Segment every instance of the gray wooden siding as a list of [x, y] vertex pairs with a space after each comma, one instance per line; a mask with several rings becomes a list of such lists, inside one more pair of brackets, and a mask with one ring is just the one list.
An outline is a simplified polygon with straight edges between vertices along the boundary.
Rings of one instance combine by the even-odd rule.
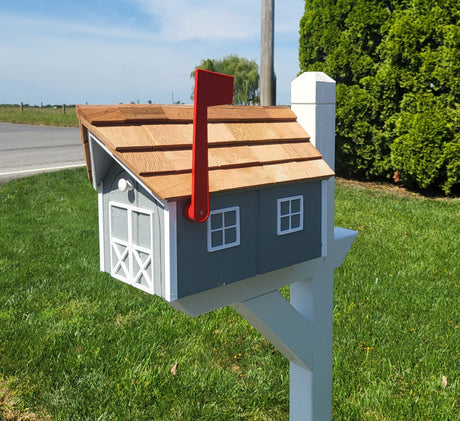
[[[181, 212], [185, 203], [184, 201], [178, 203], [177, 239], [178, 283], [178, 294], [179, 298], [257, 275], [321, 256], [321, 182], [308, 182], [292, 184], [256, 190], [216, 194], [210, 196], [210, 210], [219, 209], [236, 206], [240, 206], [240, 245], [238, 246], [212, 252], [207, 252], [207, 223], [199, 224], [185, 219]], [[304, 200], [303, 231], [277, 236], [277, 199], [303, 194]]]
[[[259, 238], [260, 249], [259, 260], [259, 273], [269, 272], [280, 268], [285, 267], [321, 256], [321, 182], [308, 182], [306, 183], [292, 184], [281, 187], [259, 190]], [[303, 217], [303, 230], [279, 236], [277, 232], [277, 199], [298, 195], [303, 195], [304, 212]]]
[[257, 261], [256, 257], [257, 243], [257, 191], [249, 191], [245, 192], [232, 192], [232, 194], [218, 194], [210, 196], [210, 209], [218, 209], [236, 206], [240, 206], [240, 230], [241, 242], [238, 246], [212, 252], [207, 252], [207, 223], [201, 224], [185, 219], [181, 212], [185, 203], [184, 200], [178, 204], [177, 244], [178, 278], [178, 298], [182, 297], [244, 279], [255, 276], [257, 272]]

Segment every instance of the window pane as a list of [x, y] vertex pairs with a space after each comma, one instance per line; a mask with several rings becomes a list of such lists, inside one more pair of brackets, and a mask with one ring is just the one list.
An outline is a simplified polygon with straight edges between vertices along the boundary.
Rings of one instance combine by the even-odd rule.
[[112, 236], [120, 240], [128, 241], [128, 213], [127, 209], [122, 208], [114, 206], [111, 206], [111, 232]]
[[285, 216], [287, 217], [282, 217], [280, 221], [280, 229], [281, 231], [285, 231], [290, 229], [289, 222], [289, 216]]
[[143, 247], [147, 248], [151, 248], [150, 240], [151, 242], [151, 230], [150, 215], [137, 211], [133, 211], [132, 215], [133, 233], [133, 244]]
[[280, 204], [280, 214], [282, 215], [286, 215], [290, 213], [290, 205], [289, 201], [282, 201]]
[[292, 215], [291, 220], [291, 229], [295, 229], [300, 227], [300, 215]]
[[296, 213], [300, 212], [300, 199], [296, 199], [291, 201], [291, 213]]
[[224, 231], [220, 230], [211, 233], [211, 246], [212, 248], [221, 246], [222, 244], [223, 246], [223, 232]]
[[237, 242], [236, 241], [236, 228], [230, 228], [225, 230], [225, 244], [229, 244]]
[[227, 211], [229, 212], [225, 212], [224, 216], [225, 220], [225, 226], [235, 226], [236, 224], [236, 211]]
[[218, 229], [223, 227], [223, 216], [221, 213], [217, 213], [215, 214], [211, 214], [210, 219], [211, 217], [211, 229], [213, 230]]

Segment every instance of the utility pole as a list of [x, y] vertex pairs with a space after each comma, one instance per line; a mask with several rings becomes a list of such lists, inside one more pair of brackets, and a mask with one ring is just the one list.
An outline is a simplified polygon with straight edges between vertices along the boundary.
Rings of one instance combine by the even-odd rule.
[[261, 105], [276, 105], [276, 76], [274, 70], [274, 0], [262, 0], [261, 27], [261, 49], [260, 72], [260, 101]]

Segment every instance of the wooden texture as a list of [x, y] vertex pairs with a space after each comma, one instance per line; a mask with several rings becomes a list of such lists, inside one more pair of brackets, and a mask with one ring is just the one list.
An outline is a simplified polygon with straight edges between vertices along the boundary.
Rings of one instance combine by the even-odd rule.
[[262, 0], [261, 17], [261, 44], [260, 67], [260, 104], [267, 106], [276, 104], [276, 77], [274, 69], [274, 0]]
[[87, 130], [85, 130], [81, 122], [79, 122], [79, 124], [81, 139], [83, 145], [84, 155], [85, 162], [87, 163], [87, 174], [90, 181], [92, 181], [91, 162], [89, 145], [88, 138], [88, 134]]
[[[272, 144], [262, 145], [258, 144], [250, 146], [246, 145], [226, 148], [213, 147], [209, 148], [209, 166], [210, 170], [223, 168], [235, 168], [247, 166], [264, 165], [272, 163], [300, 161], [317, 160], [322, 157], [310, 143], [286, 143], [284, 144]], [[192, 151], [188, 147], [187, 149], [154, 150], [142, 151], [144, 150], [128, 151], [118, 154], [130, 168], [142, 168], [139, 174], [146, 175], [157, 175], [170, 172], [172, 173], [187, 172], [191, 171], [191, 167]]]
[[[294, 113], [287, 107], [219, 106], [209, 108], [208, 116], [209, 168], [210, 193], [307, 180], [326, 179], [334, 175], [319, 153], [309, 141], [309, 136], [297, 121]], [[94, 134], [108, 149], [149, 187], [160, 199], [172, 200], [191, 196], [191, 186], [193, 121], [193, 106], [131, 105], [113, 106], [77, 106], [77, 112], [82, 129], [82, 140], [87, 151], [87, 138], [84, 127]], [[89, 156], [86, 156], [89, 176], [91, 172]]]
[[[184, 148], [192, 148], [193, 124], [170, 124], [124, 125], [106, 126], [98, 127], [94, 130], [114, 148], [119, 152]], [[279, 143], [284, 141], [307, 142], [309, 137], [305, 132], [296, 122], [268, 123], [258, 123], [208, 123], [208, 141], [210, 146], [232, 143], [236, 145], [247, 144], [258, 144]]]
[[[188, 123], [193, 121], [193, 105], [137, 105], [133, 104], [125, 105], [121, 104], [119, 105], [78, 105], [77, 110], [79, 117], [96, 126], [139, 123], [145, 124], [149, 122], [156, 124], [179, 123]], [[221, 106], [209, 107], [208, 112], [208, 122], [220, 122], [237, 121], [241, 122], [262, 121], [295, 121], [296, 117], [289, 107], [234, 106]]]

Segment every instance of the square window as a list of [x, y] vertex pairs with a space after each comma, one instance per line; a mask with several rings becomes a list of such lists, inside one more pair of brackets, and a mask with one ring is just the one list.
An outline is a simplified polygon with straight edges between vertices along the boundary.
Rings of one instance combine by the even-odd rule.
[[240, 226], [239, 207], [232, 207], [223, 209], [215, 210], [210, 211], [210, 216], [207, 225], [207, 233], [208, 241], [207, 248], [208, 252], [212, 252], [232, 247], [238, 246], [240, 243]]
[[303, 196], [295, 196], [279, 199], [277, 201], [277, 235], [283, 235], [288, 234], [303, 230]]

